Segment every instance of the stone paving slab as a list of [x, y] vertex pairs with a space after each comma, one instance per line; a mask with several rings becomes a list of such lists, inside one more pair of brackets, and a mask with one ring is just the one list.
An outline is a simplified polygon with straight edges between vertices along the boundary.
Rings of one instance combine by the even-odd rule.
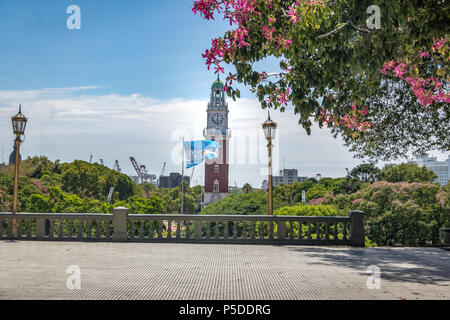
[[[0, 241], [0, 299], [138, 299], [161, 300], [186, 299], [255, 300], [352, 299], [450, 299], [450, 252], [432, 248], [369, 248], [245, 245], [190, 244], [172, 243], [99, 243], [77, 242], [18, 242]], [[81, 270], [81, 290], [68, 290], [65, 282], [69, 276], [66, 272], [69, 265], [78, 265]], [[376, 265], [381, 269], [381, 289], [367, 289], [367, 266]]]

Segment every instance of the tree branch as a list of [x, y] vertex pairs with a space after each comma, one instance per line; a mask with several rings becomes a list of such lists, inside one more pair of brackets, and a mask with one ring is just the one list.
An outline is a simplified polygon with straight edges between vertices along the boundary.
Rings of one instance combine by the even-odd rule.
[[349, 21], [352, 27], [360, 31], [370, 33], [372, 32], [368, 29], [361, 28], [355, 25], [351, 19]]
[[364, 32], [370, 33], [372, 32], [368, 29], [361, 28], [357, 26], [353, 23], [352, 19], [350, 19], [341, 26], [327, 33], [316, 37], [317, 41], [318, 40], [329, 37], [330, 36], [337, 32], [346, 26], [350, 24], [351, 26], [357, 30]]
[[349, 20], [346, 22], [341, 26], [333, 30], [332, 31], [322, 35], [316, 37], [317, 40], [319, 40], [330, 36], [337, 32], [346, 26], [350, 23], [351, 23], [351, 20]]

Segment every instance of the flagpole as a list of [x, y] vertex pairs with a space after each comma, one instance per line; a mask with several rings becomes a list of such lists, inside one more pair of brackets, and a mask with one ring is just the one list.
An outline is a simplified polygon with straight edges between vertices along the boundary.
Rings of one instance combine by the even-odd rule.
[[184, 165], [185, 167], [184, 160], [185, 155], [184, 142], [184, 136], [182, 139], [182, 168], [181, 191], [181, 213], [183, 216], [184, 212]]

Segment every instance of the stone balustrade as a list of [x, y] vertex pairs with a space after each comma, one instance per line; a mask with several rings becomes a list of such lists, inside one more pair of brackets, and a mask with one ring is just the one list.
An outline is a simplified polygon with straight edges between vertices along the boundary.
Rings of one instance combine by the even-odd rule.
[[[112, 241], [123, 242], [127, 241], [144, 242], [180, 242], [203, 243], [268, 244], [347, 245], [356, 246], [364, 246], [364, 237], [363, 213], [359, 211], [353, 211], [346, 217], [286, 216], [244, 215], [143, 215], [129, 214], [127, 208], [115, 208], [113, 214], [70, 214], [0, 213], [0, 239], [88, 241]], [[12, 225], [15, 218], [17, 225], [17, 235], [13, 234]]]

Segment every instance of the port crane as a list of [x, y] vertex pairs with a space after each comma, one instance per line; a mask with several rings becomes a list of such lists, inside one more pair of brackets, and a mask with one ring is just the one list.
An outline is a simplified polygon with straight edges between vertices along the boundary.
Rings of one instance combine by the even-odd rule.
[[157, 184], [159, 188], [160, 185], [160, 180], [161, 176], [163, 176], [165, 172], [166, 164], [168, 163], [164, 162], [164, 164], [160, 174], [158, 178]]
[[119, 161], [117, 160], [115, 160], [115, 163], [113, 169], [114, 170], [120, 173], [122, 173], [122, 171], [119, 165]]
[[136, 160], [134, 157], [131, 157], [129, 158], [138, 176], [139, 182], [140, 183], [148, 182], [147, 181], [148, 173], [145, 165], [140, 165]]

